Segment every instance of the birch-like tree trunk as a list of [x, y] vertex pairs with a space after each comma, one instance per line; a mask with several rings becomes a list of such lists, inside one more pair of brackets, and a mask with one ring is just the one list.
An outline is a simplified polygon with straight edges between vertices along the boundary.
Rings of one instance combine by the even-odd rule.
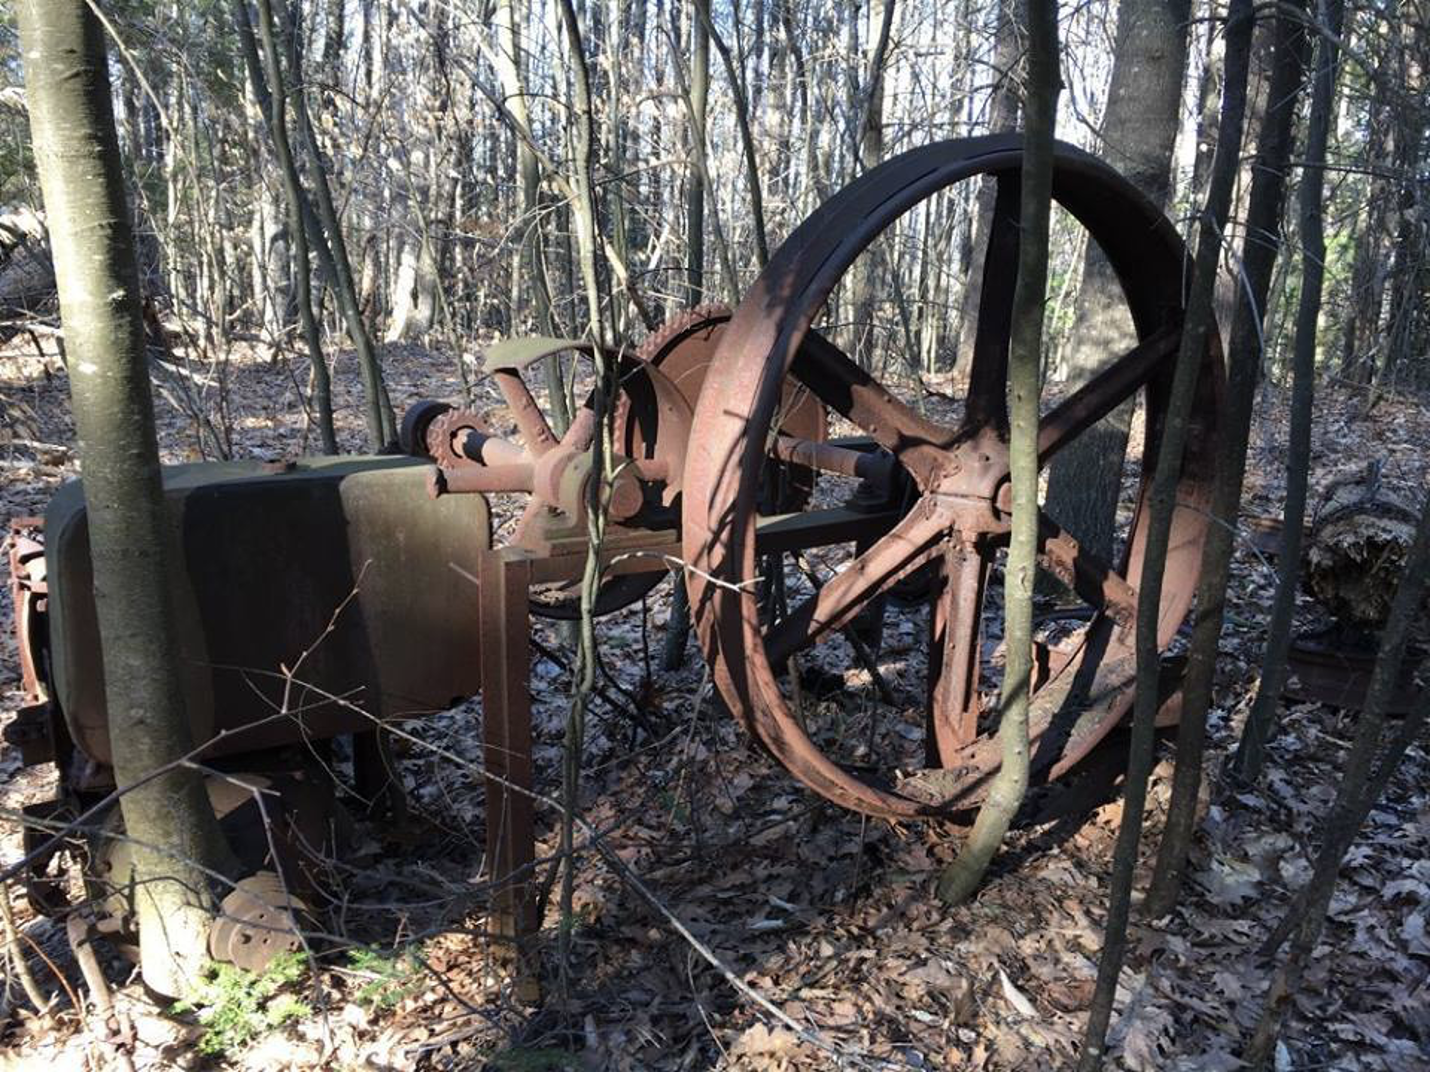
[[[192, 751], [194, 744], [177, 676], [174, 626], [167, 598], [166, 525], [152, 404], [149, 390], [137, 268], [115, 130], [103, 30], [85, 0], [24, 0], [17, 5], [33, 146], [47, 213], [67, 350], [72, 402], [81, 451], [98, 622], [105, 669], [105, 688], [116, 781], [127, 788]], [[120, 801], [126, 831], [131, 839], [144, 982], [161, 994], [181, 997], [191, 988], [208, 956], [207, 944], [214, 906], [213, 878], [230, 864], [199, 772], [177, 766], [125, 794]]]

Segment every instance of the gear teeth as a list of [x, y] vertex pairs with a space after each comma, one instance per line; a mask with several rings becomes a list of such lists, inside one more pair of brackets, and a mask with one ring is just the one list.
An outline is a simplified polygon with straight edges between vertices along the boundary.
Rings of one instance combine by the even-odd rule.
[[679, 312], [649, 333], [635, 352], [638, 359], [660, 366], [660, 359], [669, 348], [685, 336], [708, 324], [712, 326], [729, 322], [734, 313], [729, 306], [719, 303], [707, 303]]
[[476, 412], [459, 408], [450, 408], [434, 418], [428, 423], [425, 433], [425, 443], [429, 456], [442, 468], [453, 468], [469, 462], [467, 458], [458, 454], [452, 447], [452, 436], [460, 429], [471, 428], [483, 433], [491, 432], [487, 424]]

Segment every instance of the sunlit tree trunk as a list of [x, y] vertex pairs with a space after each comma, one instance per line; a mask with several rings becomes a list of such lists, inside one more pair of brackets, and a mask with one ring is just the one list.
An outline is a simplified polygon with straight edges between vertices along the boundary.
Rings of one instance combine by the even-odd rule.
[[[102, 29], [84, 0], [24, 0], [17, 5], [33, 146], [47, 213], [68, 357], [71, 394], [80, 445], [114, 769], [120, 787], [132, 785], [192, 751], [194, 744], [177, 677], [174, 627], [167, 601], [164, 510], [132, 233], [125, 201]], [[143, 974], [148, 986], [169, 997], [187, 993], [206, 957], [214, 904], [213, 877], [229, 863], [199, 772], [177, 766], [123, 796], [121, 808], [133, 855]]]
[[[1110, 90], [1101, 128], [1100, 154], [1160, 206], [1168, 204], [1171, 159], [1178, 128], [1188, 34], [1189, 0], [1119, 0]], [[1132, 399], [1085, 432], [1056, 456], [1051, 465], [1046, 509], [1087, 548], [1112, 562], [1114, 525], [1133, 404]], [[1077, 387], [1135, 342], [1121, 285], [1096, 243], [1087, 243], [1077, 309], [1068, 347], [1064, 348], [1062, 377]]]

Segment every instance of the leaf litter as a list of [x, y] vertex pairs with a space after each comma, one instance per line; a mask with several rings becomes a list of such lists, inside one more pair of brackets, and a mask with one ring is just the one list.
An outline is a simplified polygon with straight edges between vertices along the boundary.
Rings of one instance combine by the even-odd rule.
[[[582, 855], [574, 900], [574, 940], [565, 996], [556, 988], [555, 941], [543, 941], [547, 995], [535, 1006], [517, 996], [488, 937], [481, 889], [483, 785], [476, 768], [452, 765], [417, 745], [403, 748], [400, 763], [417, 822], [406, 834], [360, 827], [361, 856], [334, 873], [345, 893], [330, 927], [368, 946], [416, 953], [422, 967], [414, 987], [394, 988], [392, 1004], [368, 1010], [354, 1000], [371, 981], [335, 966], [321, 971], [306, 997], [316, 1014], [229, 1062], [282, 1068], [589, 1069], [1057, 1069], [1075, 1064], [1096, 970], [1120, 799], [1094, 806], [1074, 820], [1028, 820], [1013, 834], [976, 900], [951, 910], [933, 898], [933, 881], [958, 848], [958, 828], [866, 822], [810, 796], [750, 743], [707, 693], [695, 651], [678, 674], [642, 681], [668, 611], [665, 584], [646, 604], [600, 623], [605, 680], [616, 703], [595, 701], [585, 762], [584, 815], [632, 871], [730, 971], [839, 1053], [826, 1052], [746, 1001], [593, 852]], [[1356, 716], [1318, 705], [1287, 703], [1261, 788], [1210, 804], [1200, 826], [1183, 902], [1162, 922], [1136, 921], [1117, 999], [1109, 1062], [1123, 1069], [1230, 1069], [1259, 1010], [1271, 967], [1255, 952], [1307, 876]], [[1428, 1056], [1428, 760], [1425, 745], [1414, 747], [1345, 867], [1330, 922], [1278, 1045], [1278, 1068], [1426, 1069]], [[62, 365], [16, 350], [0, 357], [2, 505], [8, 515], [37, 514], [60, 481], [78, 471]], [[1328, 388], [1317, 411], [1314, 487], [1337, 473], [1345, 444], [1376, 444], [1386, 457], [1383, 482], [1411, 496], [1425, 483], [1426, 414], [1414, 404], [1385, 400], [1372, 420], [1360, 415], [1361, 398]], [[1238, 544], [1211, 736], [1210, 766], [1231, 749], [1255, 687], [1263, 620], [1276, 580], [1246, 541]], [[305, 451], [304, 422], [288, 370], [238, 353], [228, 379], [237, 454], [279, 459]], [[5, 999], [4, 1062], [88, 1062], [94, 1042], [71, 1013], [36, 1021]], [[117, 1000], [141, 1029], [131, 1049], [136, 1068], [172, 1065], [191, 1053], [193, 1032], [154, 1009], [116, 959]], [[542, 657], [533, 661], [535, 763], [544, 791], [556, 788], [568, 673]], [[386, 347], [383, 360], [395, 404], [461, 393], [454, 361], [416, 346]], [[1263, 515], [1281, 511], [1283, 399], [1259, 407], [1245, 509]], [[477, 703], [412, 723], [413, 738], [475, 761], [482, 755]], [[1147, 807], [1137, 884], [1146, 887], [1173, 772], [1165, 742]], [[350, 356], [335, 365], [336, 414], [345, 450], [361, 447], [361, 399]], [[0, 762], [7, 808], [50, 796], [46, 769], [19, 770], [9, 753]], [[159, 401], [161, 451], [168, 462], [195, 458], [193, 420]], [[923, 676], [915, 630], [907, 622], [887, 631], [887, 647], [905, 651], [880, 669], [901, 682]], [[63, 969], [72, 969], [61, 936], [16, 899], [19, 924]], [[0, 614], [8, 720], [19, 698], [8, 606]], [[556, 853], [555, 816], [539, 811], [539, 861]], [[541, 622], [537, 639], [564, 653], [562, 630]], [[870, 688], [867, 674], [831, 667], [852, 691]], [[479, 383], [477, 403], [501, 417], [500, 400]], [[18, 832], [4, 831], [5, 860], [19, 857]], [[649, 730], [618, 710], [640, 701]], [[514, 504], [497, 504], [500, 526], [511, 527]], [[1301, 606], [1300, 626], [1317, 620], [1316, 608]], [[550, 899], [543, 928], [560, 924]]]

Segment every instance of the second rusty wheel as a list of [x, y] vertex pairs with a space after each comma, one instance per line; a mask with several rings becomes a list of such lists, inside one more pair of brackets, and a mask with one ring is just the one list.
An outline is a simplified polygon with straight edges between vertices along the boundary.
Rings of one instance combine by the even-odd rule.
[[[483, 366], [502, 394], [518, 436], [515, 441], [496, 436], [481, 415], [427, 399], [414, 404], [403, 418], [401, 442], [406, 452], [432, 459], [438, 466], [436, 486], [442, 492], [524, 492], [531, 497], [519, 520], [512, 543], [548, 555], [558, 546], [587, 545], [587, 527], [581, 508], [587, 497], [584, 464], [589, 464], [596, 422], [592, 396], [578, 409], [567, 431], [559, 438], [525, 379], [525, 372], [539, 361], [567, 352], [592, 356], [595, 348], [587, 341], [532, 337], [504, 341], [488, 349]], [[614, 406], [613, 451], [620, 463], [610, 505], [612, 521], [628, 530], [670, 530], [677, 522], [674, 505], [680, 492], [692, 410], [732, 312], [727, 307], [710, 305], [683, 311], [653, 331], [635, 352], [610, 351], [606, 358], [619, 373]], [[826, 437], [826, 407], [806, 388], [787, 381], [775, 427], [782, 447], [801, 445], [804, 452], [818, 450]], [[804, 461], [774, 452], [764, 462], [762, 496], [773, 509], [796, 510], [806, 502], [815, 473]], [[601, 582], [593, 613], [604, 616], [639, 600], [662, 581], [664, 572], [618, 575]], [[533, 595], [531, 612], [544, 618], [575, 619], [581, 614], [573, 579]]]
[[[990, 576], [1008, 534], [1008, 428], [1005, 388], [1017, 249], [1022, 140], [1015, 134], [933, 144], [896, 157], [862, 176], [825, 203], [781, 246], [735, 313], [713, 362], [694, 419], [684, 478], [683, 539], [693, 617], [716, 683], [728, 705], [794, 777], [846, 808], [894, 819], [946, 813], [978, 804], [1000, 760], [993, 713], [982, 712], [980, 673], [989, 660], [981, 645]], [[1138, 342], [1072, 394], [1044, 412], [1039, 433], [1041, 463], [1131, 397], [1144, 396], [1146, 434], [1140, 480], [1120, 562], [1111, 564], [1083, 548], [1046, 515], [1041, 518], [1041, 567], [1067, 582], [1087, 605], [1088, 626], [1071, 645], [1042, 647], [1030, 714], [1034, 770], [1048, 777], [1066, 771], [1122, 720], [1131, 704], [1137, 591], [1148, 527], [1148, 495], [1180, 338], [1188, 258], [1180, 237], [1158, 208], [1113, 170], [1073, 146], [1059, 144], [1055, 152], [1053, 194], [1104, 252], [1121, 282]], [[863, 251], [910, 209], [957, 181], [993, 176], [998, 192], [991, 222], [963, 415], [945, 425], [903, 402], [875, 377], [809, 331], [837, 284]], [[754, 592], [759, 547], [757, 489], [786, 374], [802, 384], [896, 460], [916, 492], [894, 525], [768, 630], [763, 626]], [[851, 748], [845, 723], [816, 731], [799, 712], [799, 692], [782, 680], [793, 661], [856, 622], [863, 610], [928, 563], [942, 576], [930, 606], [930, 662], [922, 727], [900, 727], [903, 740], [921, 739], [924, 757], [881, 764]], [[1217, 332], [1208, 337], [1183, 461], [1157, 630], [1161, 649], [1172, 641], [1191, 604], [1206, 526], [1223, 371]]]
[[[650, 333], [637, 350], [637, 358], [658, 367], [695, 411], [704, 382], [732, 317], [732, 309], [722, 304], [706, 304], [680, 312]], [[826, 409], [816, 395], [792, 378], [785, 379], [777, 424], [780, 433], [797, 440], [818, 444], [827, 440], [828, 422]], [[811, 468], [772, 457], [765, 466], [762, 494], [770, 511], [796, 511], [808, 501], [815, 475]], [[622, 451], [634, 458], [643, 458], [652, 435], [627, 394], [617, 400], [617, 423]]]

